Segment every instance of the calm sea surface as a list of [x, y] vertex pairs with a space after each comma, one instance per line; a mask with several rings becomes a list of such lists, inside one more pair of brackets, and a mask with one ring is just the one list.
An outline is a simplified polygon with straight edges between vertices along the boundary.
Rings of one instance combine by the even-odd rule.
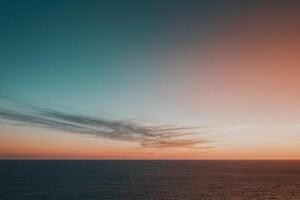
[[0, 200], [7, 200], [47, 199], [52, 200], [76, 200], [80, 199], [95, 200], [115, 199], [126, 200], [144, 199], [155, 200], [163, 199], [167, 200], [204, 199], [218, 199], [222, 200], [231, 199], [265, 199], [300, 200], [300, 161], [0, 161]]

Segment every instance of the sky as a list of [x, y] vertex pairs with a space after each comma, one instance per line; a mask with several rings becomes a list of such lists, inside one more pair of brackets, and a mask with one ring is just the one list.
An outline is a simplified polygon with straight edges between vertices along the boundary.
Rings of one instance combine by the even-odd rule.
[[75, 1], [59, 0], [26, 1], [2, 0], [0, 6], [0, 159], [300, 159], [300, 31], [299, 14], [300, 4], [295, 1], [140, 1]]

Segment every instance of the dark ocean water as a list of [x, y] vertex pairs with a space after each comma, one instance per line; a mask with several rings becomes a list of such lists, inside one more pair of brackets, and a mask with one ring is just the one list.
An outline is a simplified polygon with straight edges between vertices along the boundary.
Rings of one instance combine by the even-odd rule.
[[222, 200], [231, 199], [300, 199], [300, 161], [0, 161], [0, 200], [7, 200], [45, 199], [54, 200], [72, 200], [85, 199], [89, 200], [122, 199], [126, 200], [145, 199], [153, 200], [164, 199], [168, 200], [201, 199], [218, 199]]

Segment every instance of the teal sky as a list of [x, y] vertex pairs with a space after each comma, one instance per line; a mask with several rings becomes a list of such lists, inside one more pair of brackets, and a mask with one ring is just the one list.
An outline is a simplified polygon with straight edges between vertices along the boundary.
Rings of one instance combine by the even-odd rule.
[[[298, 3], [290, 1], [286, 3], [281, 2], [255, 1], [248, 2], [232, 1], [146, 1], [32, 1], [16, 1], [9, 0], [0, 2], [0, 96], [39, 107], [73, 112], [102, 118], [123, 120], [132, 119], [178, 126], [197, 126], [208, 125], [213, 127], [212, 134], [206, 137], [216, 149], [212, 157], [226, 157], [225, 152], [232, 157], [242, 157], [249, 154], [258, 157], [267, 157], [274, 153], [278, 146], [291, 147], [291, 152], [286, 152], [280, 157], [300, 157], [296, 142], [299, 120], [299, 54], [299, 42]], [[35, 141], [39, 143], [35, 127], [25, 127], [22, 134], [30, 132]], [[8, 125], [1, 124], [2, 140], [10, 138], [11, 131], [6, 130]], [[65, 141], [76, 136], [58, 135], [56, 139]], [[263, 148], [258, 156], [252, 147]], [[281, 145], [280, 141], [282, 131], [285, 135]], [[270, 138], [274, 138], [269, 144], [264, 146]], [[13, 150], [8, 147], [1, 152]], [[51, 135], [51, 130], [43, 130]], [[235, 150], [244, 154], [234, 154]], [[175, 142], [182, 144], [185, 140]], [[27, 120], [23, 115], [22, 121]], [[12, 142], [17, 139], [8, 139]], [[7, 113], [1, 115], [8, 117]]]
[[[79, 109], [85, 112], [106, 112], [112, 115], [126, 117], [142, 117], [153, 114], [162, 115], [156, 112], [169, 104], [165, 96], [159, 94], [168, 92], [168, 87], [173, 84], [172, 80], [176, 74], [176, 66], [171, 66], [166, 61], [177, 49], [181, 49], [190, 41], [186, 38], [196, 33], [204, 34], [211, 27], [207, 26], [209, 20], [214, 15], [206, 11], [209, 6], [215, 9], [219, 6], [206, 3], [198, 4], [185, 4], [172, 1], [147, 3], [136, 1], [130, 1], [126, 3], [105, 1], [53, 1], [3, 1], [1, 5], [1, 71], [1, 84], [0, 91], [2, 95], [41, 105], [66, 107], [70, 109]], [[198, 23], [196, 28], [193, 19]], [[198, 5], [196, 9], [192, 7]]]

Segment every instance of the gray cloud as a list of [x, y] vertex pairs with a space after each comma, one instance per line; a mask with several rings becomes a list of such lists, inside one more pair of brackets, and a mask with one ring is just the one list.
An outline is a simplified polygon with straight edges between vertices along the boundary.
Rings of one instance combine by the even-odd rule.
[[207, 140], [189, 139], [180, 138], [183, 136], [198, 134], [204, 132], [205, 126], [201, 127], [179, 127], [160, 125], [150, 125], [144, 122], [140, 122], [127, 120], [112, 120], [88, 116], [39, 107], [25, 104], [22, 104], [10, 101], [5, 103], [0, 103], [0, 122], [4, 123], [13, 122], [22, 125], [28, 125], [72, 133], [92, 135], [110, 139], [137, 143], [143, 147], [159, 148], [182, 147], [186, 148], [193, 147], [201, 147], [201, 145], [208, 142]]
[[[150, 141], [143, 142], [142, 141], [141, 146], [145, 147], [158, 148], [179, 147], [182, 148], [191, 148], [196, 146], [194, 145], [205, 144], [209, 142], [210, 141], [204, 140], [200, 140], [182, 139], [175, 139], [169, 140], [162, 139], [158, 140]], [[201, 148], [211, 148], [208, 146], [201, 146]]]

